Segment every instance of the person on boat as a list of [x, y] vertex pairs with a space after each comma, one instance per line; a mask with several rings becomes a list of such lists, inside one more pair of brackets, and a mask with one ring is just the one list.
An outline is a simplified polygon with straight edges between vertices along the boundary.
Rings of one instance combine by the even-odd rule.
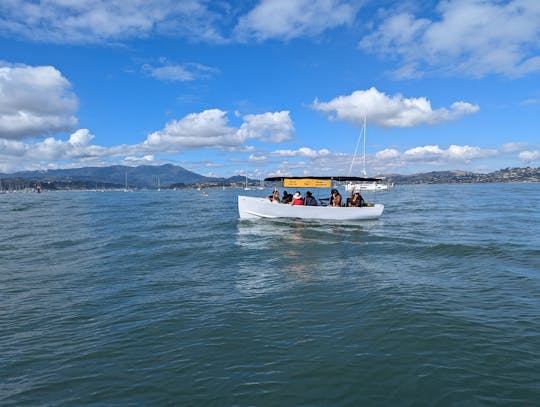
[[281, 203], [289, 204], [292, 200], [293, 199], [293, 195], [288, 193], [287, 191], [284, 191], [283, 194], [281, 201]]
[[316, 206], [318, 205], [316, 199], [315, 199], [310, 191], [307, 191], [305, 195], [304, 205], [309, 206]]
[[347, 199], [347, 206], [350, 207], [359, 207], [364, 206], [365, 202], [363, 198], [360, 194], [359, 192], [355, 192], [353, 191], [350, 198]]
[[330, 205], [328, 206], [340, 207], [341, 205], [342, 198], [338, 190], [336, 189], [332, 189], [331, 192], [332, 196], [331, 194]]
[[274, 190], [272, 194], [268, 196], [268, 199], [273, 202], [278, 203], [280, 202], [279, 193], [279, 191], [274, 186]]
[[304, 200], [302, 199], [300, 191], [296, 191], [296, 192], [293, 196], [292, 201], [289, 203], [292, 205], [304, 205]]

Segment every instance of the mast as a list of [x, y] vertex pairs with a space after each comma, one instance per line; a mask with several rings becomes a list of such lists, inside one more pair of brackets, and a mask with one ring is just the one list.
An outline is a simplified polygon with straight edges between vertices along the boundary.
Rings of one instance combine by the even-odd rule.
[[364, 137], [363, 156], [363, 166], [362, 175], [365, 177], [367, 175], [366, 171], [365, 167], [366, 169], [366, 117], [364, 114], [363, 123], [363, 133]]
[[363, 152], [363, 165], [362, 176], [366, 176], [365, 164], [365, 160], [366, 138], [366, 117], [364, 114], [363, 119], [363, 123], [358, 140], [356, 145], [355, 150], [351, 164], [349, 170], [349, 174], [347, 175], [351, 176], [352, 171], [356, 158], [360, 142], [363, 136], [364, 145], [363, 146], [364, 151]]

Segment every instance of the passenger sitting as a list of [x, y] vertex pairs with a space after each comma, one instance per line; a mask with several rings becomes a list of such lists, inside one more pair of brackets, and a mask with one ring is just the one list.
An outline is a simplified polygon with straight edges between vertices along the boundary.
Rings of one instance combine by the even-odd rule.
[[291, 202], [289, 203], [292, 205], [303, 205], [304, 203], [304, 202], [299, 191], [296, 191], [296, 192], [293, 197]]
[[331, 191], [332, 195], [330, 201], [330, 206], [340, 207], [342, 198], [337, 189], [332, 189]]
[[288, 194], [286, 190], [283, 194], [283, 198], [281, 198], [281, 203], [291, 203], [292, 199], [292, 194]]
[[313, 197], [311, 192], [309, 191], [307, 191], [305, 195], [304, 205], [309, 206], [316, 206], [318, 205], [316, 199]]
[[270, 199], [274, 202], [279, 203], [280, 201], [279, 195], [279, 191], [274, 186], [274, 192], [273, 190], [272, 199]]
[[352, 207], [359, 207], [364, 206], [364, 200], [360, 194], [359, 192], [353, 192], [352, 197], [347, 199], [347, 206]]

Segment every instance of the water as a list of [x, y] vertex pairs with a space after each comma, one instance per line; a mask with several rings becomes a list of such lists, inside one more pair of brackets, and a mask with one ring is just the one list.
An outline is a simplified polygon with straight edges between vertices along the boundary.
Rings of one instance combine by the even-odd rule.
[[[350, 224], [292, 221], [239, 221], [235, 202], [240, 190], [211, 190], [204, 199], [196, 191], [100, 192], [68, 192], [0, 195], [0, 405], [84, 406], [89, 405], [311, 406], [538, 405], [540, 394], [540, 184], [399, 186], [376, 197], [387, 206], [381, 220]], [[252, 196], [269, 191], [251, 191]]]

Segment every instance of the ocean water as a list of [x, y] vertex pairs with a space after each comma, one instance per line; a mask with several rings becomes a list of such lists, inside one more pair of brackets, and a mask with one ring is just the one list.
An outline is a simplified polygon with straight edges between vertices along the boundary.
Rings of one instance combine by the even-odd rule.
[[238, 221], [236, 198], [238, 194], [264, 195], [269, 191], [209, 190], [206, 198], [196, 191], [96, 192], [54, 192], [0, 195], [0, 406], [42, 405], [47, 406], [149, 405], [156, 406], [485, 406], [531, 406], [540, 404], [540, 184], [398, 186], [389, 192], [379, 192], [374, 199], [387, 205], [381, 220], [353, 223], [270, 220]]

